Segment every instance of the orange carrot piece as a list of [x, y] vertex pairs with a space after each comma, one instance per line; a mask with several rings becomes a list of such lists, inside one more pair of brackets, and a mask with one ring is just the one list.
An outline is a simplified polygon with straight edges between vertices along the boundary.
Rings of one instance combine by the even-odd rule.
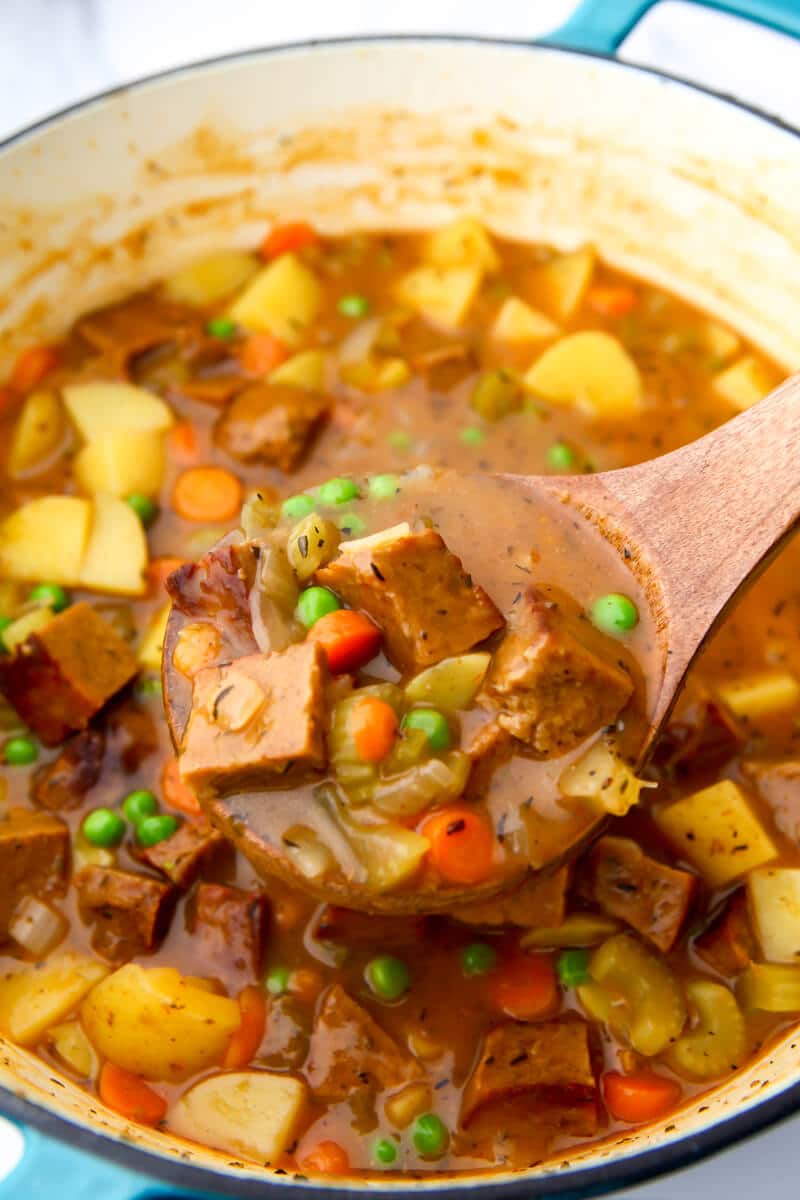
[[319, 239], [315, 230], [307, 222], [294, 222], [276, 226], [266, 235], [259, 248], [259, 252], [262, 258], [269, 260], [288, 252], [293, 252], [317, 243]]
[[173, 508], [183, 518], [197, 522], [208, 523], [227, 521], [237, 515], [242, 503], [243, 491], [241, 481], [230, 471], [222, 467], [204, 466], [187, 469], [179, 476], [174, 485], [172, 498]]
[[154, 1126], [164, 1118], [167, 1110], [167, 1101], [140, 1077], [108, 1061], [102, 1065], [99, 1077], [98, 1088], [100, 1098], [107, 1106], [126, 1118], [145, 1125]]
[[340, 609], [325, 615], [315, 622], [307, 635], [309, 640], [319, 642], [325, 651], [330, 671], [334, 674], [350, 673], [357, 670], [371, 660], [379, 650], [382, 639], [381, 631], [366, 615], [352, 610]]
[[544, 954], [529, 955], [515, 955], [500, 963], [490, 978], [489, 994], [492, 1004], [507, 1015], [519, 1020], [529, 1020], [544, 1016], [556, 1009], [559, 1001], [559, 992], [556, 973], [551, 959]]
[[36, 387], [54, 370], [61, 365], [62, 357], [58, 347], [51, 345], [30, 346], [22, 351], [17, 358], [9, 379], [9, 386], [16, 391], [25, 393]]
[[264, 376], [283, 362], [288, 356], [288, 350], [285, 344], [268, 332], [250, 335], [241, 342], [236, 351], [237, 357], [243, 370], [249, 374], [256, 376]]
[[246, 1067], [253, 1059], [259, 1048], [266, 1028], [267, 1012], [266, 999], [263, 988], [255, 985], [248, 985], [239, 993], [238, 1000], [241, 1017], [240, 1028], [232, 1035], [223, 1060], [223, 1066], [232, 1069], [240, 1069]]
[[177, 760], [171, 757], [165, 764], [162, 770], [160, 782], [161, 792], [163, 800], [166, 805], [191, 817], [199, 815], [202, 810], [194, 790], [186, 783], [181, 778]]
[[603, 1076], [603, 1090], [606, 1106], [613, 1117], [624, 1122], [635, 1124], [659, 1118], [671, 1111], [681, 1098], [682, 1090], [678, 1082], [650, 1071], [643, 1071], [628, 1075], [612, 1071]]
[[17, 394], [13, 392], [11, 388], [4, 387], [0, 387], [0, 417], [10, 412], [18, 400]]
[[331, 1140], [326, 1140], [321, 1142], [309, 1153], [303, 1156], [298, 1165], [304, 1172], [331, 1175], [345, 1175], [349, 1169], [349, 1158], [345, 1150], [337, 1143]]
[[167, 440], [168, 450], [168, 457], [183, 464], [187, 464], [195, 461], [198, 454], [198, 442], [196, 430], [190, 422], [178, 422], [169, 431]]
[[187, 560], [174, 556], [160, 556], [151, 560], [145, 569], [145, 575], [148, 586], [148, 592], [151, 597], [162, 599], [166, 591], [166, 582], [170, 575], [184, 564]]
[[434, 813], [423, 821], [420, 831], [430, 841], [429, 862], [446, 882], [468, 885], [479, 883], [491, 874], [495, 844], [492, 831], [484, 819], [471, 808], [451, 806]]
[[367, 696], [356, 702], [349, 715], [349, 731], [355, 745], [356, 751], [362, 760], [373, 763], [383, 760], [391, 751], [397, 734], [398, 722], [394, 709], [386, 702], [376, 697]]
[[587, 297], [588, 303], [594, 310], [605, 316], [616, 317], [625, 315], [634, 309], [639, 303], [639, 298], [634, 289], [623, 285], [595, 285], [588, 290]]

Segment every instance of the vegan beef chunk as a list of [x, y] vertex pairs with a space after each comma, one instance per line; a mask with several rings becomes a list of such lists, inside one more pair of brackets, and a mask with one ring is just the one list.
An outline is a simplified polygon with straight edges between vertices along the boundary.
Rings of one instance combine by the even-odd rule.
[[89, 604], [81, 602], [66, 609], [26, 639], [11, 656], [0, 658], [0, 688], [25, 722], [46, 745], [57, 745], [70, 733], [85, 728], [90, 720], [137, 672], [136, 660], [129, 646]]
[[655, 764], [680, 778], [699, 770], [713, 772], [718, 770], [736, 754], [745, 739], [744, 731], [734, 717], [708, 694], [702, 694], [690, 703], [681, 703], [681, 716], [671, 719], [656, 743], [653, 758]]
[[664, 952], [668, 952], [675, 943], [687, 914], [696, 886], [696, 878], [687, 872], [670, 867], [650, 857], [632, 839], [608, 836], [598, 841], [583, 861], [581, 876], [581, 889], [584, 895], [596, 903], [611, 915], [625, 921]]
[[20, 900], [28, 895], [42, 899], [64, 891], [69, 852], [69, 830], [63, 822], [50, 814], [33, 812], [22, 808], [14, 808], [0, 824], [0, 925], [0, 939], [6, 939], [13, 912]]
[[727, 977], [737, 975], [748, 967], [751, 961], [758, 956], [758, 948], [749, 920], [746, 892], [742, 888], [727, 898], [722, 908], [707, 927], [694, 941], [694, 949], [698, 956], [714, 969]]
[[87, 314], [78, 321], [76, 331], [94, 350], [103, 355], [120, 374], [126, 374], [131, 359], [138, 354], [169, 343], [179, 346], [202, 337], [202, 324], [198, 314], [183, 306], [146, 295]]
[[317, 643], [294, 644], [281, 653], [249, 655], [225, 666], [204, 668], [195, 675], [191, 711], [180, 762], [182, 778], [199, 792], [211, 791], [219, 795], [266, 786], [324, 765], [325, 693], [327, 674], [324, 651]]
[[197, 888], [191, 922], [192, 932], [197, 941], [199, 961], [210, 962], [223, 976], [229, 969], [250, 979], [259, 975], [265, 950], [269, 919], [269, 907], [267, 897], [259, 892], [248, 892], [238, 888], [208, 883], [202, 883]]
[[[542, 757], [560, 755], [579, 745], [593, 732], [613, 722], [632, 694], [633, 682], [625, 669], [613, 660], [614, 646], [609, 638], [609, 656], [602, 655], [578, 636], [578, 622], [568, 622], [557, 604], [530, 588], [515, 611], [514, 620], [494, 655], [478, 703], [496, 714], [496, 722]], [[593, 630], [585, 633], [599, 641]]]
[[111, 962], [124, 962], [135, 956], [155, 950], [167, 932], [178, 894], [178, 890], [169, 884], [141, 874], [91, 865], [85, 867], [75, 876], [74, 884], [78, 892], [81, 914], [93, 926], [92, 945], [97, 953]]
[[417, 672], [450, 656], [466, 652], [504, 626], [504, 618], [486, 592], [466, 573], [459, 558], [450, 552], [440, 535], [432, 529], [417, 533], [399, 529], [344, 544], [338, 557], [315, 574], [318, 582], [334, 590], [351, 607], [365, 611], [383, 630], [386, 653], [395, 667], [402, 672]]
[[514, 925], [526, 928], [559, 926], [563, 922], [566, 912], [566, 898], [570, 875], [568, 867], [562, 867], [548, 875], [529, 875], [518, 887], [495, 898], [467, 905], [452, 912], [453, 918], [468, 924], [488, 927]]
[[329, 402], [322, 396], [302, 389], [284, 385], [253, 384], [238, 394], [218, 421], [213, 434], [216, 444], [239, 461], [279, 467], [284, 473], [294, 470], [305, 455], [329, 410]]
[[188, 888], [194, 881], [202, 869], [208, 865], [223, 851], [227, 844], [225, 838], [207, 824], [186, 821], [170, 837], [140, 851], [139, 856], [143, 862], [165, 875], [174, 884], [182, 889]]
[[333, 1103], [345, 1100], [358, 1091], [392, 1089], [422, 1077], [423, 1071], [416, 1059], [393, 1040], [370, 1015], [337, 984], [330, 987], [325, 995], [314, 1024], [305, 1073], [317, 1098]]
[[31, 780], [31, 798], [41, 808], [53, 811], [71, 810], [79, 806], [88, 792], [97, 782], [100, 776], [105, 748], [105, 738], [100, 730], [88, 729], [69, 738], [55, 759], [37, 768]]
[[587, 1134], [595, 1132], [597, 1125], [596, 1082], [590, 1051], [588, 1025], [581, 1019], [567, 1018], [533, 1023], [507, 1022], [489, 1031], [484, 1038], [478, 1063], [464, 1090], [460, 1117], [462, 1125], [468, 1126], [488, 1108], [508, 1110], [515, 1100], [529, 1110], [531, 1116], [544, 1110], [572, 1132]]
[[742, 764], [744, 773], [752, 782], [769, 809], [776, 828], [800, 848], [800, 759], [747, 761]]

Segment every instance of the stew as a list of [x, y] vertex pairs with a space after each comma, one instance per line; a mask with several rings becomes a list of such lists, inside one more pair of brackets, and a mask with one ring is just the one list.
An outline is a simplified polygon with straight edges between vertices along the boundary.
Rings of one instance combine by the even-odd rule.
[[[686, 443], [762, 398], [781, 373], [735, 332], [664, 291], [610, 269], [588, 246], [568, 253], [496, 240], [466, 218], [425, 236], [367, 234], [328, 240], [303, 223], [272, 229], [258, 251], [220, 251], [139, 294], [83, 316], [57, 343], [24, 349], [0, 392], [0, 677], [3, 769], [0, 790], [0, 1029], [126, 1118], [295, 1175], [422, 1174], [523, 1167], [669, 1113], [733, 1072], [800, 1017], [800, 805], [797, 544], [790, 545], [728, 619], [700, 660], [646, 771], [634, 769], [656, 639], [645, 603], [623, 560], [584, 540], [558, 507], [527, 507], [488, 472], [588, 472], [637, 462]], [[506, 548], [502, 579], [486, 576], [498, 546]], [[469, 473], [458, 493], [447, 472]]]

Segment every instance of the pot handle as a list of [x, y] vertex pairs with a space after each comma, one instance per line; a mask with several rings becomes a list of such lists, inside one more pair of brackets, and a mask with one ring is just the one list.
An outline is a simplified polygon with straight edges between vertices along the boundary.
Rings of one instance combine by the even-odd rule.
[[[612, 56], [627, 36], [658, 0], [581, 0], [572, 16], [554, 32], [540, 39], [542, 43], [573, 50], [583, 50]], [[702, 6], [748, 19], [783, 33], [800, 37], [800, 6], [796, 0], [693, 0]]]

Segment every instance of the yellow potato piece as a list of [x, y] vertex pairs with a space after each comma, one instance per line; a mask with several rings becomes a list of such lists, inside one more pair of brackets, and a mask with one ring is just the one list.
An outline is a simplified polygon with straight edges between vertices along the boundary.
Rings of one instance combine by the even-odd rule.
[[595, 253], [590, 245], [575, 251], [557, 256], [531, 273], [531, 289], [533, 298], [551, 315], [561, 322], [573, 316], [579, 307], [592, 278], [595, 262]]
[[98, 1060], [83, 1030], [78, 1021], [72, 1020], [55, 1026], [48, 1031], [48, 1041], [56, 1055], [78, 1076], [85, 1079], [94, 1079], [98, 1071]]
[[47, 1029], [61, 1021], [78, 1005], [90, 989], [108, 974], [108, 968], [96, 960], [77, 954], [64, 954], [53, 957], [41, 964], [27, 964], [15, 972], [0, 977], [0, 1027], [13, 1041], [23, 1045], [31, 1045], [39, 1041]]
[[125, 501], [109, 495], [97, 495], [94, 500], [91, 533], [77, 582], [91, 590], [134, 596], [143, 594], [146, 588], [144, 573], [148, 559], [146, 538], [139, 517]]
[[535, 309], [517, 297], [512, 296], [505, 300], [495, 319], [491, 331], [491, 336], [496, 340], [514, 344], [523, 344], [546, 340], [558, 336], [561, 331], [559, 326], [543, 313]]
[[714, 358], [721, 361], [732, 357], [738, 350], [741, 344], [738, 336], [724, 326], [713, 320], [709, 320], [701, 328], [701, 336], [702, 344]]
[[66, 429], [66, 424], [61, 403], [57, 395], [50, 391], [37, 391], [28, 395], [15, 425], [11, 440], [7, 464], [7, 473], [13, 480], [44, 468], [62, 446]]
[[230, 308], [229, 313], [231, 318], [248, 329], [270, 333], [290, 345], [297, 344], [317, 315], [322, 302], [322, 289], [314, 273], [293, 254], [286, 253], [280, 256], [258, 273]]
[[402, 386], [411, 376], [410, 368], [403, 358], [395, 357], [382, 358], [371, 356], [357, 363], [341, 365], [341, 377], [345, 382], [364, 391], [375, 393]]
[[768, 962], [800, 964], [800, 868], [761, 868], [750, 873], [747, 879], [749, 905], [754, 927], [764, 957]]
[[211, 254], [189, 265], [166, 280], [164, 286], [164, 293], [170, 300], [200, 307], [216, 303], [230, 296], [252, 278], [259, 269], [259, 260], [252, 254], [233, 250]]
[[524, 933], [520, 940], [520, 944], [523, 948], [534, 947], [554, 948], [567, 947], [583, 947], [594, 946], [617, 932], [619, 927], [617, 922], [610, 918], [590, 913], [575, 913], [568, 916], [560, 926], [534, 928]]
[[46, 496], [28, 502], [9, 515], [0, 525], [0, 573], [13, 580], [46, 581], [71, 586], [78, 582], [88, 541], [92, 518], [91, 501], [71, 496]]
[[81, 1022], [92, 1044], [101, 1056], [124, 1068], [148, 1079], [178, 1081], [220, 1062], [232, 1035], [240, 1025], [240, 1009], [235, 1001], [192, 985], [173, 968], [144, 968], [130, 962], [108, 976], [89, 993], [81, 1008]]
[[202, 1081], [187, 1091], [171, 1110], [168, 1119], [169, 1128], [178, 1135], [236, 1156], [250, 1159], [267, 1166], [284, 1152], [295, 1138], [307, 1108], [307, 1087], [302, 1081], [291, 1076], [263, 1071], [242, 1071], [217, 1075]]
[[751, 719], [789, 708], [800, 701], [800, 681], [788, 671], [781, 669], [751, 673], [717, 686], [716, 695], [734, 715]]
[[666, 807], [655, 814], [656, 823], [684, 858], [696, 867], [711, 886], [723, 886], [772, 860], [778, 851], [753, 810], [747, 796], [737, 784], [729, 780], [723, 780]]
[[583, 331], [564, 337], [544, 351], [524, 376], [524, 385], [537, 395], [554, 403], [586, 409], [596, 417], [612, 419], [626, 418], [640, 411], [643, 399], [641, 378], [637, 367], [620, 342], [610, 334], [599, 331]]
[[154, 671], [160, 671], [164, 638], [172, 605], [168, 602], [155, 613], [148, 624], [136, 653], [137, 662], [144, 669]]
[[162, 432], [172, 426], [174, 418], [170, 409], [160, 398], [142, 388], [127, 383], [99, 381], [66, 386], [63, 390], [64, 402], [70, 417], [82, 437], [88, 442], [110, 433]]
[[565, 795], [574, 798], [592, 800], [601, 810], [616, 816], [622, 816], [638, 802], [641, 789], [657, 785], [637, 778], [627, 762], [616, 749], [605, 740], [600, 740], [562, 772], [558, 782], [560, 791]]
[[779, 380], [775, 373], [762, 361], [751, 355], [746, 355], [714, 377], [711, 389], [719, 396], [741, 411], [746, 410], [764, 397], [778, 384]]
[[458, 266], [450, 267], [422, 266], [412, 270], [400, 278], [395, 285], [395, 296], [398, 302], [421, 314], [434, 322], [448, 326], [460, 325], [477, 293], [482, 279], [482, 269], [476, 266]]
[[156, 498], [162, 486], [165, 469], [165, 454], [163, 434], [151, 432], [116, 432], [105, 434], [86, 445], [76, 456], [73, 462], [73, 474], [80, 487], [91, 494], [106, 493], [121, 497], [137, 492]]
[[429, 235], [424, 244], [423, 256], [437, 266], [445, 267], [467, 265], [476, 266], [487, 272], [493, 272], [499, 269], [500, 261], [488, 233], [479, 222], [471, 218], [463, 217]]
[[302, 388], [313, 391], [320, 391], [324, 387], [326, 356], [322, 350], [310, 349], [299, 353], [291, 357], [270, 372], [268, 378], [270, 383], [283, 384]]

